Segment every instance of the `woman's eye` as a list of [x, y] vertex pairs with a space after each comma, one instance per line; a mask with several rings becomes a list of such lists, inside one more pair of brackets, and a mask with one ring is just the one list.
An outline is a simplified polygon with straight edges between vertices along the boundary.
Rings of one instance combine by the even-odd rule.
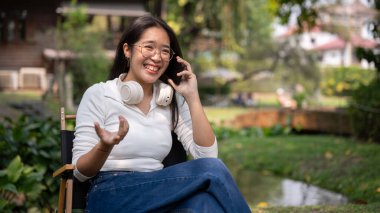
[[170, 49], [162, 49], [161, 52], [165, 54], [170, 54]]
[[143, 48], [149, 51], [153, 51], [155, 48], [153, 46], [149, 45], [145, 45]]

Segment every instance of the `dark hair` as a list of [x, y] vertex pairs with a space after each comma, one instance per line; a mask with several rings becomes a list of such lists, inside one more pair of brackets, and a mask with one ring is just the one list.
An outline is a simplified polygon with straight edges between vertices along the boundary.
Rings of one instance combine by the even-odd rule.
[[[123, 46], [126, 42], [130, 48], [138, 41], [145, 30], [152, 27], [159, 27], [165, 30], [169, 36], [171, 49], [173, 50], [175, 54], [172, 59], [169, 63], [168, 67], [159, 79], [165, 83], [168, 83], [168, 79], [172, 79], [177, 85], [180, 81], [180, 78], [175, 74], [182, 70], [182, 65], [178, 63], [175, 57], [178, 56], [182, 57], [182, 52], [175, 34], [171, 27], [167, 23], [161, 19], [150, 14], [137, 17], [129, 26], [123, 34], [118, 44], [114, 61], [108, 77], [109, 80], [119, 77], [120, 74], [129, 72], [129, 64], [124, 54]], [[175, 95], [170, 105], [172, 113], [172, 123], [173, 129], [177, 125], [178, 119], [178, 108], [177, 103]]]

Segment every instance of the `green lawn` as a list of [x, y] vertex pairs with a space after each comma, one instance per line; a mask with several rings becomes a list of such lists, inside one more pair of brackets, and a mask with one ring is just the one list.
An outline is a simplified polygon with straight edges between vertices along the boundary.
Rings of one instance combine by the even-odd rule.
[[[238, 170], [247, 169], [266, 174], [298, 180], [308, 183], [345, 195], [352, 204], [335, 207], [328, 206], [295, 208], [287, 207], [275, 207], [265, 208], [265, 212], [373, 212], [380, 211], [380, 145], [376, 144], [362, 144], [354, 140], [347, 138], [322, 135], [317, 135], [313, 136], [307, 135], [286, 135], [288, 136], [265, 137], [260, 138], [252, 137], [240, 137], [236, 136], [220, 142], [220, 156], [226, 163], [233, 173], [236, 174]], [[365, 203], [369, 205], [351, 205], [355, 203]], [[254, 207], [258, 210], [263, 208]], [[255, 206], [258, 204], [250, 204]]]
[[238, 107], [212, 107], [206, 106], [208, 107], [204, 107], [205, 112], [210, 122], [213, 123], [219, 124], [221, 122], [235, 118], [237, 115], [246, 113], [247, 112], [252, 109], [248, 108]]
[[[16, 117], [21, 114], [20, 113], [20, 112], [16, 110], [11, 107], [11, 104], [34, 103], [41, 102], [42, 104], [42, 92], [40, 91], [19, 91], [15, 92], [11, 91], [13, 92], [0, 92], [0, 101], [1, 99], [0, 106], [2, 110], [0, 114], [0, 116]], [[43, 103], [44, 109], [45, 112], [51, 114], [57, 114], [58, 116], [59, 110], [59, 103], [58, 99], [54, 98], [49, 98], [49, 100], [48, 100]]]
[[[235, 118], [237, 115], [245, 113], [251, 110], [256, 110], [252, 107], [220, 107], [206, 106], [204, 108], [208, 118], [213, 123], [219, 123], [223, 121]], [[330, 108], [339, 107], [348, 107], [348, 97], [321, 97], [320, 100], [315, 100], [311, 103], [310, 107], [332, 107]], [[274, 107], [279, 107], [275, 95], [271, 94], [262, 94], [257, 96], [258, 108], [261, 108], [265, 106]]]

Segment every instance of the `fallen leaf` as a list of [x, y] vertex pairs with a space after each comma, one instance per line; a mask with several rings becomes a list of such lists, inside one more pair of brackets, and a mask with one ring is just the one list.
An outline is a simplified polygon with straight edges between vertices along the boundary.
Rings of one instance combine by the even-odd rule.
[[330, 159], [333, 158], [333, 155], [330, 151], [326, 151], [325, 153], [325, 157], [326, 159]]
[[270, 205], [266, 202], [260, 202], [255, 206], [260, 207], [267, 207]]

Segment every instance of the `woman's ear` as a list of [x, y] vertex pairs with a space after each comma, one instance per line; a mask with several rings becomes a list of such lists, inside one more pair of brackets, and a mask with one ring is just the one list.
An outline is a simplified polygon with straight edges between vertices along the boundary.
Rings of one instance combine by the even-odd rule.
[[124, 43], [123, 46], [123, 51], [126, 58], [130, 58], [131, 56], [131, 52], [127, 43]]

